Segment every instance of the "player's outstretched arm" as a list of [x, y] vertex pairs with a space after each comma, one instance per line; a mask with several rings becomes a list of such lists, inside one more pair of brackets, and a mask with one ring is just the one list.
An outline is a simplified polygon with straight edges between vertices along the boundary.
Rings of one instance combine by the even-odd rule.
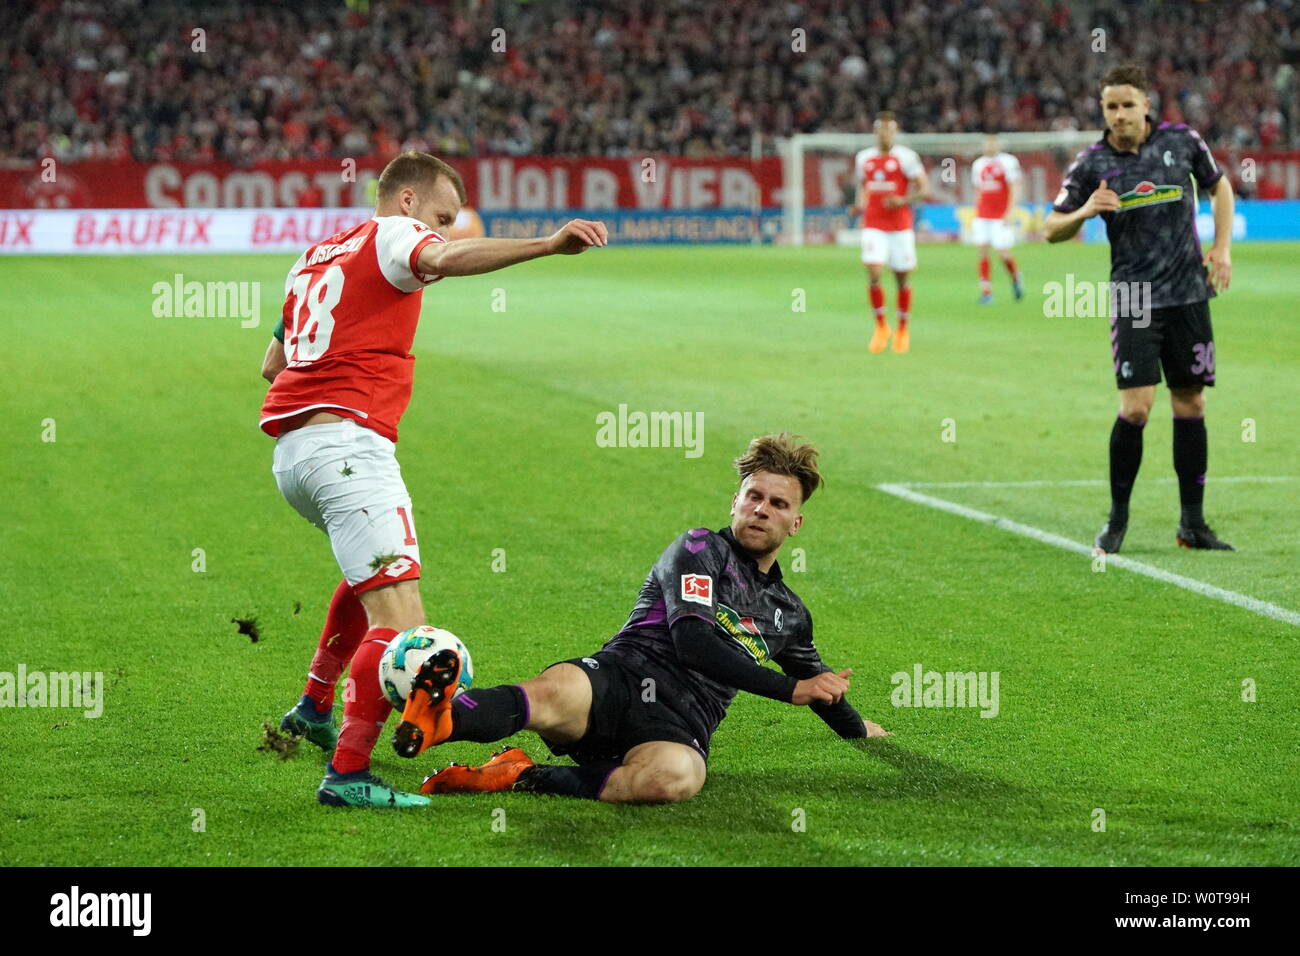
[[798, 681], [790, 703], [806, 705], [843, 739], [857, 740], [867, 737], [891, 736], [881, 726], [863, 718], [852, 706], [844, 695], [848, 688], [852, 669], [846, 669], [835, 673], [823, 662], [812, 639], [812, 625], [810, 616], [808, 633], [799, 641], [787, 647], [773, 659], [789, 677]]
[[876, 723], [861, 717], [843, 696], [849, 686], [848, 678], [852, 673], [851, 668], [836, 673], [826, 671], [811, 678], [799, 680], [791, 700], [794, 705], [807, 705], [843, 738], [852, 739], [893, 735]]
[[539, 257], [560, 254], [578, 254], [593, 246], [605, 246], [608, 240], [607, 228], [601, 222], [576, 219], [567, 223], [552, 236], [522, 239], [474, 238], [427, 244], [420, 253], [418, 260], [419, 271], [425, 275], [452, 276], [466, 276], [488, 273]]

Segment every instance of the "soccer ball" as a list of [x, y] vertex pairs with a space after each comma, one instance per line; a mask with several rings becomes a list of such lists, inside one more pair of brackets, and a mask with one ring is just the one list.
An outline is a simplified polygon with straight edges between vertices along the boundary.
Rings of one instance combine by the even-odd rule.
[[473, 670], [470, 654], [463, 642], [449, 631], [431, 626], [418, 626], [399, 633], [389, 642], [379, 661], [379, 680], [385, 696], [398, 709], [404, 708], [414, 678], [427, 659], [439, 651], [450, 649], [457, 651], [461, 657], [462, 668], [457, 688], [453, 692], [453, 697], [472, 686]]

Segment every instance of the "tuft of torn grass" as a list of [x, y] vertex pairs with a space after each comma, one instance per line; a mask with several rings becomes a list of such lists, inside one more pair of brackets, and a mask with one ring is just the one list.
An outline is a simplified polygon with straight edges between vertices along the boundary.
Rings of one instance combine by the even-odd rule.
[[259, 624], [255, 618], [232, 618], [230, 623], [235, 623], [238, 627], [238, 634], [247, 635], [252, 643], [257, 643], [261, 636]]
[[281, 761], [286, 761], [297, 753], [300, 743], [303, 738], [289, 734], [282, 733], [274, 727], [272, 723], [268, 721], [263, 723], [263, 737], [262, 742], [257, 749], [269, 753], [275, 753]]

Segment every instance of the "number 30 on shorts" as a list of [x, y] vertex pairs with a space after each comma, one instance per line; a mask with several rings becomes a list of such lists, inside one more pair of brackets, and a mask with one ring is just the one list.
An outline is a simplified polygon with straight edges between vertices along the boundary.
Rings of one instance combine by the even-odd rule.
[[1193, 350], [1196, 360], [1189, 370], [1194, 374], [1213, 373], [1215, 368], [1214, 342], [1207, 343], [1194, 343]]

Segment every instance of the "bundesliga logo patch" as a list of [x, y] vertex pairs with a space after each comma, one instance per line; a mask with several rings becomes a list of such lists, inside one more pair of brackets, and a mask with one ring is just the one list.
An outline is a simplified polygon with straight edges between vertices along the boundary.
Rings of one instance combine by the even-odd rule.
[[681, 576], [681, 594], [682, 600], [709, 606], [712, 604], [712, 580], [710, 576], [699, 574], [686, 574]]

